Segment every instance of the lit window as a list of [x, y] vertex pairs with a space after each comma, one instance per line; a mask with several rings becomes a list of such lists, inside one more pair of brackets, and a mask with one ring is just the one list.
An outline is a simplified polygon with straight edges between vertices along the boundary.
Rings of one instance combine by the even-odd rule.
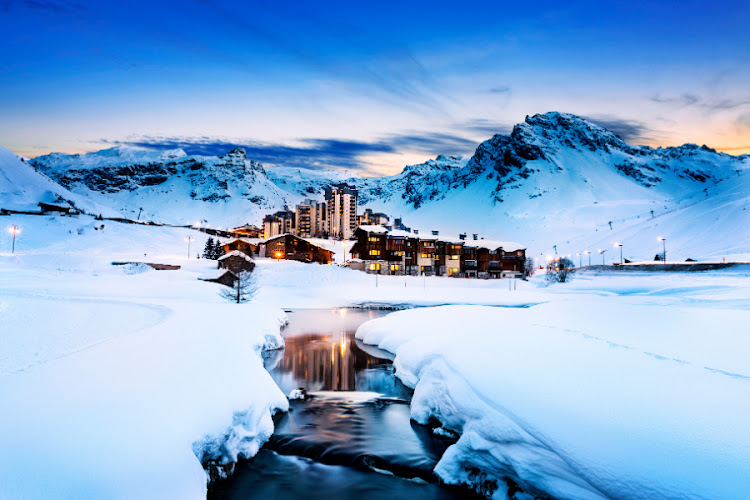
[[391, 271], [398, 271], [400, 267], [399, 265], [391, 265], [390, 268]]
[[370, 270], [377, 271], [379, 271], [381, 267], [381, 265], [379, 264], [374, 263], [370, 264]]
[[373, 242], [377, 242], [379, 241], [378, 237], [370, 237], [369, 236], [368, 241]]
[[379, 250], [370, 250], [369, 254], [372, 256], [379, 256], [381, 255], [381, 251]]
[[450, 258], [450, 260], [459, 260], [460, 258], [460, 256], [458, 255], [451, 255]]

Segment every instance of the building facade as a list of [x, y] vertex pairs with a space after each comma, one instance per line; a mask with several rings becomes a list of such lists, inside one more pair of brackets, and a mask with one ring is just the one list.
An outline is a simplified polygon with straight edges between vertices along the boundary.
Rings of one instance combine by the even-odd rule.
[[407, 231], [389, 230], [383, 226], [367, 225], [358, 227], [355, 233], [356, 241], [351, 250], [352, 256], [352, 268], [380, 274], [414, 275], [483, 278], [519, 277], [523, 275], [525, 260], [525, 248], [516, 243], [485, 240], [481, 239], [465, 240], [465, 235], [459, 238], [441, 238], [436, 231], [430, 235], [421, 236]]
[[357, 190], [343, 185], [326, 188], [325, 195], [327, 215], [327, 222], [328, 236], [337, 239], [352, 239], [357, 226]]

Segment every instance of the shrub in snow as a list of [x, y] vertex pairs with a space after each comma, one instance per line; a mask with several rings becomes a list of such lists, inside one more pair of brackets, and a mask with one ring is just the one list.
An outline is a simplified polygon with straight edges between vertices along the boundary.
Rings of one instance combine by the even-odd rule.
[[231, 288], [222, 288], [219, 293], [221, 297], [229, 301], [239, 303], [251, 302], [256, 295], [259, 288], [256, 276], [250, 272], [245, 271], [238, 274], [234, 286]]
[[547, 271], [546, 277], [546, 281], [548, 284], [557, 283], [564, 283], [570, 280], [574, 271], [574, 264], [569, 258], [561, 258], [552, 269]]
[[535, 260], [531, 257], [527, 257], [524, 263], [524, 278], [532, 277], [536, 271]]

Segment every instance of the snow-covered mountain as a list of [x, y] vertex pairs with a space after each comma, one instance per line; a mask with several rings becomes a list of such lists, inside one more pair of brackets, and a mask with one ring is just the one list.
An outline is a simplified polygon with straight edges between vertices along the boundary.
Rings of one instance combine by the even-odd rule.
[[117, 147], [82, 155], [72, 155], [56, 153], [35, 158], [32, 163], [37, 169], [72, 191], [115, 208], [127, 217], [136, 218], [142, 210], [141, 219], [180, 224], [207, 221], [215, 226], [255, 222], [268, 212], [281, 209], [287, 203], [294, 203], [298, 198], [280, 189], [268, 178], [264, 169], [258, 162], [247, 159], [244, 149], [237, 148], [220, 157], [187, 156], [183, 150], [160, 152], [124, 146]]
[[105, 206], [98, 204], [83, 196], [71, 192], [36, 170], [24, 159], [0, 146], [0, 209], [38, 212], [40, 202], [59, 205], [77, 209], [87, 213], [114, 216], [118, 214]]
[[344, 181], [360, 190], [360, 205], [402, 217], [407, 225], [425, 230], [440, 230], [442, 234], [477, 233], [486, 237], [522, 241], [539, 256], [552, 251], [574, 254], [586, 250], [609, 249], [617, 239], [625, 244], [625, 257], [652, 258], [660, 249], [656, 236], [667, 237], [675, 257], [712, 258], [743, 255], [750, 258], [750, 236], [738, 227], [749, 227], [747, 176], [750, 171], [749, 156], [733, 156], [691, 144], [667, 148], [628, 145], [613, 133], [589, 121], [570, 114], [554, 112], [528, 117], [507, 135], [498, 134], [479, 145], [471, 159], [441, 155], [422, 164], [406, 166], [398, 175], [369, 179], [344, 171], [323, 171], [260, 166], [239, 148], [219, 157], [188, 156], [181, 150], [157, 152], [125, 146], [83, 155], [51, 154], [31, 160], [34, 166], [72, 192], [110, 206], [132, 218], [143, 208], [142, 218], [175, 223], [204, 220], [215, 226], [260, 221], [263, 215], [308, 197], [322, 199], [324, 187]]

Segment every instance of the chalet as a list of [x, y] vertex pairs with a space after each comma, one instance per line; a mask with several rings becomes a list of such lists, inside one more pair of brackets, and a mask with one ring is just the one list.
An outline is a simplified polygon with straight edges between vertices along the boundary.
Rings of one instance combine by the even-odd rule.
[[203, 277], [198, 279], [204, 281], [218, 283], [230, 287], [234, 287], [237, 279], [237, 275], [229, 270], [225, 270], [214, 277]]
[[356, 241], [351, 250], [352, 257], [355, 262], [360, 260], [366, 264], [360, 266], [355, 264], [350, 267], [355, 269], [362, 268], [369, 273], [382, 274], [391, 274], [400, 275], [417, 273], [417, 263], [418, 239], [412, 234], [404, 231], [388, 230], [382, 226], [374, 225], [358, 226], [355, 232]]
[[236, 237], [255, 238], [263, 238], [263, 229], [258, 227], [254, 225], [246, 225], [231, 229], [229, 232], [234, 234]]
[[254, 271], [255, 264], [250, 256], [238, 250], [233, 250], [218, 259], [218, 268], [228, 270], [236, 274], [247, 271], [250, 272]]
[[304, 262], [311, 262], [325, 264], [331, 264], [333, 252], [324, 248], [317, 246], [306, 240], [298, 237], [292, 234], [282, 234], [262, 241], [259, 245], [259, 255], [266, 258], [293, 260]]
[[258, 244], [260, 240], [254, 240], [247, 238], [233, 238], [222, 245], [225, 255], [233, 251], [237, 250], [242, 252], [249, 256], [258, 255]]
[[473, 240], [466, 240], [464, 235], [458, 238], [440, 237], [438, 231], [432, 231], [431, 235], [420, 236], [415, 233], [396, 230], [389, 230], [382, 226], [374, 225], [365, 225], [359, 227], [355, 233], [356, 241], [351, 250], [353, 261], [352, 268], [379, 274], [402, 274], [494, 278], [522, 276], [525, 262], [525, 249], [517, 243], [479, 239], [475, 234]]

